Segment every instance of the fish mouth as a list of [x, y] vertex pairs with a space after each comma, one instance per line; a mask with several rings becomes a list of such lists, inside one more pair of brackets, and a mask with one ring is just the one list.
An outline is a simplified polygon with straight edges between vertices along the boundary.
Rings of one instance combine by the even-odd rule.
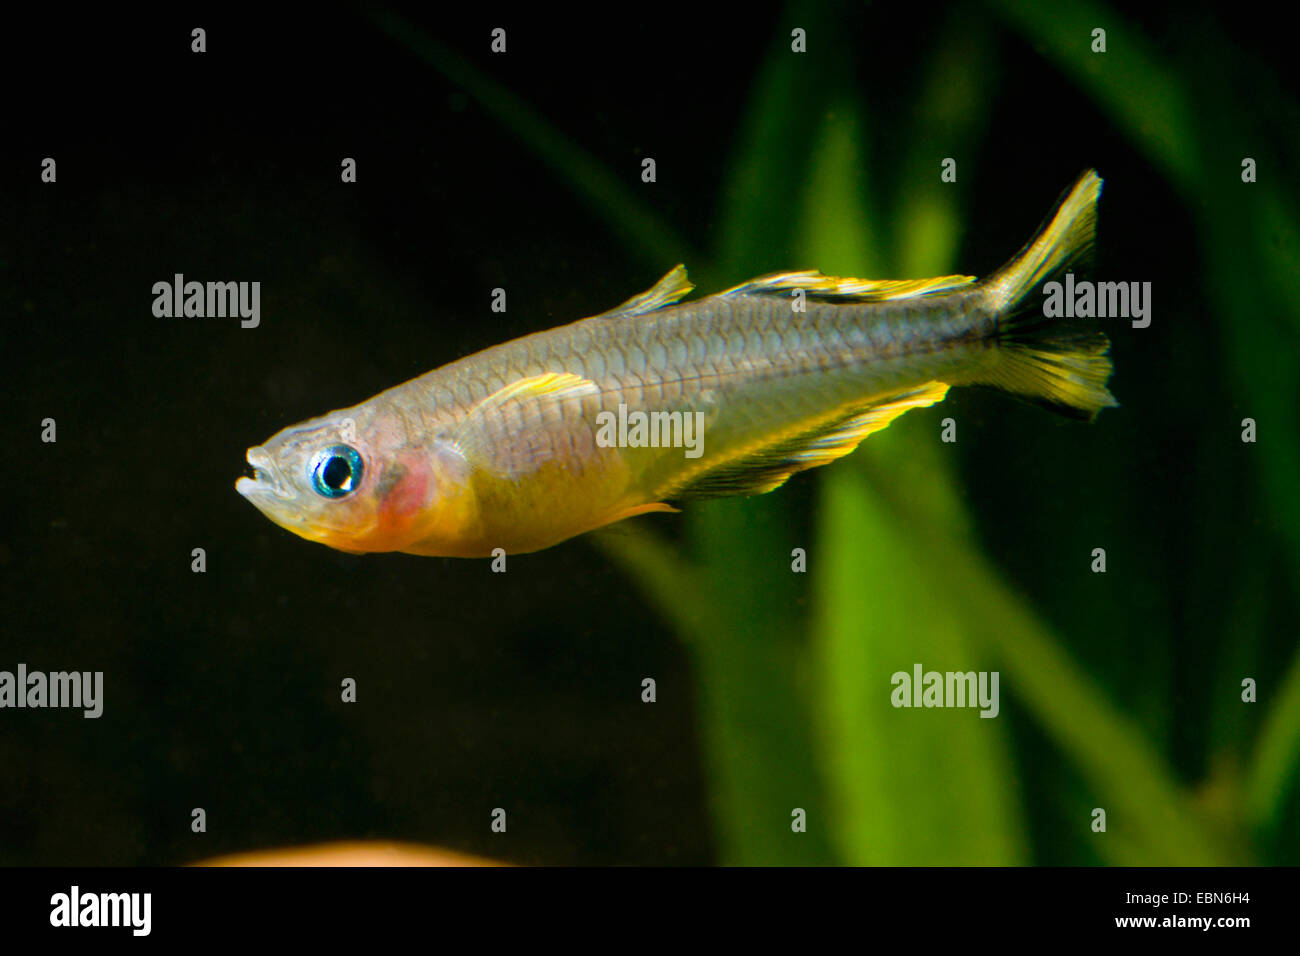
[[239, 478], [235, 485], [237, 492], [249, 499], [273, 497], [283, 500], [292, 500], [295, 496], [294, 492], [285, 484], [277, 466], [271, 457], [261, 446], [248, 449], [246, 456], [248, 464], [253, 468], [253, 477], [246, 476]]

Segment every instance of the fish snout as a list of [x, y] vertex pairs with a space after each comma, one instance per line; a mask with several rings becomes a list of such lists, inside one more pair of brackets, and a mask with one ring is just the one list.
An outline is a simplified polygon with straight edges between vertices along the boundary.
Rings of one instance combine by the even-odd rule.
[[284, 479], [276, 462], [263, 447], [257, 446], [247, 450], [246, 458], [254, 473], [252, 477], [245, 476], [238, 479], [236, 489], [240, 494], [251, 500], [257, 497], [273, 497], [283, 500], [293, 500], [297, 495]]

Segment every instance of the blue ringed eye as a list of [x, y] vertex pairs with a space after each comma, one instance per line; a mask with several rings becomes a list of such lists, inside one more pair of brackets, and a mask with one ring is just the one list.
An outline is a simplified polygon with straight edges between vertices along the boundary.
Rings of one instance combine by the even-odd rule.
[[325, 497], [332, 498], [342, 498], [360, 486], [364, 471], [362, 457], [354, 448], [341, 444], [328, 447], [317, 453], [312, 462], [310, 469], [310, 478], [315, 491]]

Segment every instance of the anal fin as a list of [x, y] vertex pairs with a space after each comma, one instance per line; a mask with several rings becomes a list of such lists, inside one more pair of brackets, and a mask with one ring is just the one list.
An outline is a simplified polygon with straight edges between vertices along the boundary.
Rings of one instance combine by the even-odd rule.
[[797, 472], [827, 464], [849, 454], [868, 436], [887, 427], [895, 419], [911, 409], [927, 407], [944, 399], [949, 385], [939, 382], [930, 383], [885, 397], [875, 402], [791, 435], [787, 434], [741, 450], [726, 460], [708, 465], [703, 470], [687, 475], [659, 496], [674, 499], [763, 494], [780, 486]]
[[875, 405], [847, 420], [834, 430], [815, 439], [792, 457], [810, 467], [826, 464], [852, 452], [860, 442], [873, 433], [882, 430], [907, 411], [936, 404], [945, 398], [949, 386], [944, 383], [932, 382], [920, 388], [891, 397], [883, 402]]

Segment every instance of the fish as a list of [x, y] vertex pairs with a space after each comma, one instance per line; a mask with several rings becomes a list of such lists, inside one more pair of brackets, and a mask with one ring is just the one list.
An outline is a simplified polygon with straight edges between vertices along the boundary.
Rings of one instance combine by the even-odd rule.
[[758, 277], [714, 295], [686, 301], [694, 286], [679, 264], [651, 288], [607, 312], [485, 349], [382, 392], [359, 404], [284, 429], [246, 453], [254, 475], [239, 478], [235, 489], [274, 523], [305, 539], [354, 554], [385, 552], [468, 558], [535, 552], [636, 515], [675, 511], [692, 499], [770, 493], [797, 473], [834, 462], [905, 413], [943, 401], [951, 386], [990, 386], [1085, 421], [1117, 403], [1107, 387], [1112, 370], [1107, 336], [1076, 321], [1046, 317], [1034, 290], [1091, 259], [1102, 178], [1089, 168], [1064, 192], [1031, 239], [1005, 265], [982, 280], [963, 275], [876, 281], [795, 270]]

